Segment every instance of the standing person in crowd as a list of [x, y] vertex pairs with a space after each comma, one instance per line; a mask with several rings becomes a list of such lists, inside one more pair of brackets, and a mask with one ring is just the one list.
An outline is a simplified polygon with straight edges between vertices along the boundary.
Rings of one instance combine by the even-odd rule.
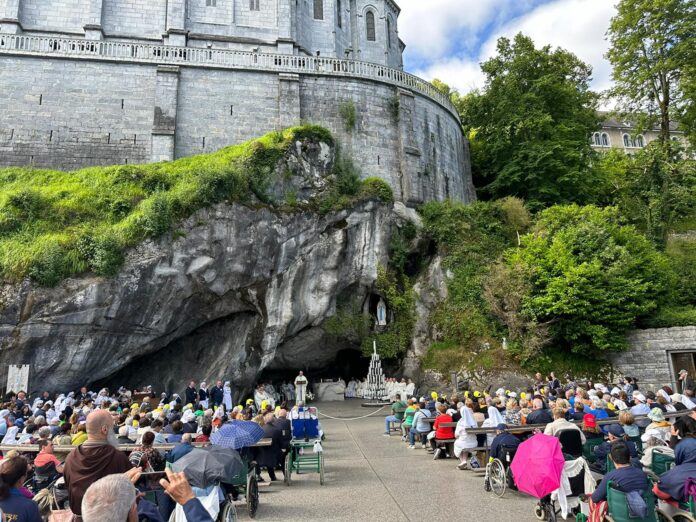
[[549, 377], [548, 385], [550, 390], [555, 390], [560, 388], [560, 383], [559, 379], [557, 379], [554, 372], [550, 372]]
[[127, 456], [116, 448], [117, 444], [116, 436], [113, 430], [113, 420], [110, 414], [105, 410], [96, 410], [88, 415], [86, 425], [87, 441], [68, 454], [64, 467], [64, 475], [69, 497], [69, 502], [74, 514], [80, 517], [82, 498], [89, 485], [101, 478], [114, 473], [124, 473], [132, 468]]
[[299, 371], [299, 373], [294, 382], [295, 388], [295, 398], [296, 402], [306, 402], [306, 393], [308, 381], [306, 377], [304, 376], [303, 371]]
[[196, 385], [195, 381], [191, 380], [188, 386], [185, 391], [185, 398], [187, 404], [196, 405], [198, 398], [198, 392], [196, 389]]
[[230, 381], [225, 381], [223, 389], [223, 400], [225, 408], [225, 411], [229, 413], [233, 408], [233, 395]]
[[224, 391], [222, 381], [218, 380], [215, 386], [211, 389], [210, 394], [210, 398], [212, 402], [212, 407], [215, 408], [223, 404], [224, 396]]
[[4, 515], [3, 519], [9, 522], [44, 522], [39, 511], [38, 504], [23, 495], [20, 490], [27, 478], [28, 466], [27, 460], [21, 456], [17, 456], [4, 459], [0, 468], [0, 509]]
[[[207, 409], [209, 405], [209, 399], [210, 395], [208, 389], [206, 381], [202, 381], [198, 393], [198, 401], [203, 408]], [[195, 408], [195, 403], [192, 403], [194, 406]]]
[[681, 389], [681, 393], [686, 393], [689, 389], [693, 395], [696, 390], [696, 385], [693, 378], [691, 377], [686, 369], [681, 369], [678, 374], [678, 378]]

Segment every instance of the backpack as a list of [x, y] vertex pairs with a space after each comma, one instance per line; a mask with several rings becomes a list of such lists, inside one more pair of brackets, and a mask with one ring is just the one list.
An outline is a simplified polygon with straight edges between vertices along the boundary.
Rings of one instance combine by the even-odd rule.
[[696, 479], [691, 477], [686, 479], [684, 486], [684, 502], [689, 503], [690, 497], [694, 497], [696, 500]]

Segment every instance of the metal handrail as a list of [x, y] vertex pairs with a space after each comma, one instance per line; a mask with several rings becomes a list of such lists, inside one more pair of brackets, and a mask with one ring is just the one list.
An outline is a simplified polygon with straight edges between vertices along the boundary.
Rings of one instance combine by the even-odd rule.
[[401, 70], [374, 63], [325, 57], [304, 56], [207, 48], [183, 47], [142, 43], [63, 38], [59, 37], [0, 34], [0, 54], [52, 56], [97, 60], [220, 68], [229, 69], [255, 70], [314, 75], [340, 76], [373, 80], [415, 91], [430, 98], [448, 110], [459, 120], [458, 113], [448, 96], [437, 89], [429, 82]]

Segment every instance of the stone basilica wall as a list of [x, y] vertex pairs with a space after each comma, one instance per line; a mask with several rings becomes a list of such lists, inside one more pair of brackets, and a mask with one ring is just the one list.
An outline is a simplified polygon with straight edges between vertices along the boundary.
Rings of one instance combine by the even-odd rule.
[[[350, 154], [363, 176], [380, 176], [391, 184], [397, 198], [412, 205], [428, 200], [449, 198], [466, 201], [476, 199], [471, 180], [467, 143], [452, 111], [415, 89], [407, 89], [384, 82], [341, 76], [301, 74], [164, 65], [4, 55], [0, 54], [0, 165], [48, 167], [70, 169], [93, 165], [138, 163], [171, 159], [207, 152], [306, 121], [326, 126], [335, 134], [342, 148]], [[342, 105], [353, 103], [356, 114], [356, 128], [349, 130], [339, 112]], [[398, 116], [392, 108], [397, 98], [400, 106]]]
[[638, 330], [632, 332], [629, 336], [629, 347], [628, 351], [610, 355], [610, 359], [616, 375], [627, 375], [636, 377], [641, 389], [651, 389], [655, 390], [667, 384], [672, 386], [676, 391], [676, 374], [682, 367], [675, 368], [672, 359], [672, 355], [678, 356], [682, 354], [696, 353], [696, 326]]

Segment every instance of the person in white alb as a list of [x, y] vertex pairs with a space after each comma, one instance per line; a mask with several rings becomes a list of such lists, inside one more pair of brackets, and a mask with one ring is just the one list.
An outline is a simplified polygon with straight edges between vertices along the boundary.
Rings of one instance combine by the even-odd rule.
[[295, 386], [295, 398], [296, 402], [306, 402], [306, 390], [308, 382], [302, 371], [300, 371], [294, 382]]

